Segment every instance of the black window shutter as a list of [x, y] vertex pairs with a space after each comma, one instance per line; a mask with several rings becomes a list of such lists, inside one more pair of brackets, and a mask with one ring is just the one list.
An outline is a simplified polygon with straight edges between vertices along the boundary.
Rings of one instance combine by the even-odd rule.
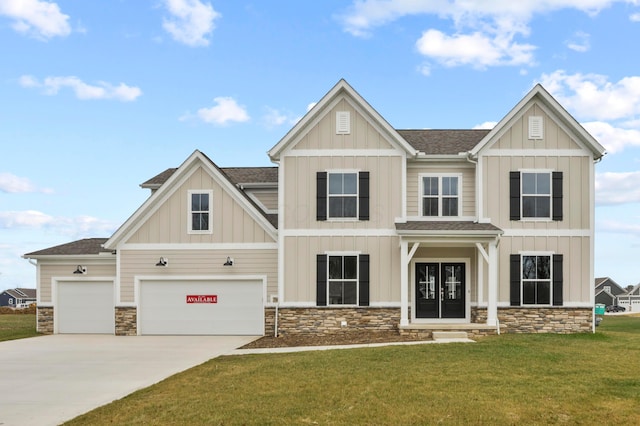
[[359, 220], [368, 221], [369, 219], [369, 172], [360, 172], [358, 177], [359, 179]]
[[563, 209], [562, 205], [563, 197], [563, 192], [562, 188], [563, 184], [563, 172], [552, 172], [552, 192], [553, 196], [552, 203], [552, 219], [555, 221], [561, 221], [563, 218]]
[[563, 255], [557, 255], [553, 255], [553, 306], [563, 306]]
[[520, 207], [520, 181], [521, 177], [520, 172], [515, 172], [511, 171], [510, 174], [510, 220], [521, 220]]
[[317, 172], [317, 221], [327, 221], [327, 172]]
[[327, 255], [322, 254], [318, 254], [317, 257], [317, 306], [327, 306]]
[[511, 254], [510, 257], [510, 306], [520, 306], [521, 282], [521, 272], [520, 274], [521, 259], [520, 255], [515, 255]]
[[370, 268], [369, 255], [368, 254], [364, 255], [360, 255], [359, 258], [359, 306], [369, 306], [370, 301], [369, 292], [369, 278], [370, 274], [369, 269]]

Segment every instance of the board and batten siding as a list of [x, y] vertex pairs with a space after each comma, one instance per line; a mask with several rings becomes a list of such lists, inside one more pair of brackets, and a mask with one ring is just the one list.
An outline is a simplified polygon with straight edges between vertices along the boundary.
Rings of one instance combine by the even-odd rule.
[[465, 167], [455, 164], [440, 165], [436, 166], [430, 165], [421, 165], [414, 163], [410, 163], [407, 169], [407, 216], [421, 216], [420, 200], [422, 195], [420, 192], [420, 174], [427, 174], [437, 175], [446, 174], [462, 174], [462, 208], [460, 212], [460, 216], [475, 216], [475, 169], [469, 166]]
[[[277, 286], [277, 249], [247, 249], [211, 250], [207, 249], [195, 250], [120, 250], [120, 303], [135, 303], [135, 276], [156, 276], [161, 277], [174, 276], [206, 276], [210, 275], [231, 277], [239, 275], [267, 276], [267, 296], [278, 293]], [[161, 256], [168, 259], [168, 265], [164, 267], [155, 266]], [[234, 259], [233, 266], [223, 266], [228, 256]]]
[[[401, 216], [402, 196], [402, 175], [403, 159], [399, 156], [342, 156], [337, 151], [333, 157], [330, 153], [322, 157], [285, 157], [284, 211], [279, 213], [284, 215], [285, 229], [395, 229], [394, 218]], [[370, 214], [370, 220], [366, 221], [350, 220], [336, 220], [316, 221], [317, 198], [316, 200], [317, 187], [316, 176], [318, 171], [347, 170], [368, 171], [370, 196], [369, 204]]]
[[563, 303], [578, 303], [585, 304], [590, 303], [592, 284], [589, 267], [590, 261], [590, 237], [581, 237], [577, 236], [571, 237], [546, 236], [534, 237], [528, 236], [526, 237], [501, 237], [499, 249], [499, 303], [508, 304], [510, 292], [509, 286], [510, 276], [510, 270], [509, 255], [524, 252], [550, 252], [563, 255]]
[[316, 267], [317, 255], [327, 252], [355, 252], [370, 255], [370, 303], [400, 302], [400, 286], [398, 281], [400, 276], [400, 253], [398, 237], [369, 236], [343, 236], [337, 235], [329, 237], [305, 236], [284, 238], [284, 249], [290, 261], [285, 262], [285, 275], [284, 302], [316, 302]]
[[[115, 256], [113, 256], [112, 262], [107, 263], [103, 262], [96, 264], [86, 260], [70, 261], [59, 262], [38, 260], [39, 278], [38, 294], [40, 303], [53, 303], [51, 286], [53, 277], [58, 278], [71, 278], [74, 280], [85, 278], [100, 277], [115, 279], [116, 273], [116, 269]], [[73, 273], [79, 264], [87, 267], [87, 273], [82, 275]]]
[[[274, 241], [265, 231], [247, 212], [244, 207], [226, 192], [212, 177], [208, 172], [201, 167], [197, 167], [188, 178], [132, 235], [126, 242], [127, 244], [188, 243], [257, 243]], [[189, 203], [188, 190], [212, 190], [212, 234], [189, 234], [187, 230], [188, 226]]]
[[[342, 99], [322, 117], [314, 126], [310, 127], [295, 145], [292, 150], [342, 149], [393, 149], [390, 143], [370, 124], [368, 120], [356, 111], [347, 100]], [[349, 111], [351, 128], [349, 134], [336, 134], [336, 111]]]

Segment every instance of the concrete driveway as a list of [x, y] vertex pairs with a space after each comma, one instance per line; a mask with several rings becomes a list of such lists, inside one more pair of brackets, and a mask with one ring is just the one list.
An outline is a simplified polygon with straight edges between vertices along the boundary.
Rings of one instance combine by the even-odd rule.
[[0, 342], [0, 425], [55, 425], [160, 381], [167, 377], [229, 352], [257, 338], [249, 336], [140, 336], [130, 337], [99, 335], [52, 335], [19, 340]]

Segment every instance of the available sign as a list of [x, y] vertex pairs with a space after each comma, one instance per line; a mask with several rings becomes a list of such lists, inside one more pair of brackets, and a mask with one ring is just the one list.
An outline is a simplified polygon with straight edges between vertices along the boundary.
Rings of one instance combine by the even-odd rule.
[[217, 295], [187, 295], [186, 298], [186, 304], [201, 303], [209, 303], [213, 304], [217, 303]]

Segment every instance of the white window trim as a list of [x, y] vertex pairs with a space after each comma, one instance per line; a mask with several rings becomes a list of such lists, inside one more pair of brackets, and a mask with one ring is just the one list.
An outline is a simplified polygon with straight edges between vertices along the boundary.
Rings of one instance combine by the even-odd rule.
[[[463, 199], [462, 194], [462, 185], [463, 173], [421, 173], [417, 175], [419, 180], [418, 185], [418, 211], [420, 217], [429, 219], [442, 218], [446, 219], [453, 218], [460, 218], [462, 214]], [[455, 216], [442, 216], [442, 201], [443, 197], [442, 190], [442, 177], [458, 177], [458, 214]], [[423, 179], [426, 177], [434, 177], [438, 178], [438, 216], [425, 216], [423, 209], [423, 192], [424, 188]]]
[[[327, 268], [326, 275], [327, 279], [326, 286], [327, 307], [355, 307], [359, 306], [359, 300], [360, 296], [359, 294], [360, 270], [359, 272], [360, 264], [360, 256], [361, 252], [349, 252], [338, 251], [334, 252], [325, 252], [327, 259]], [[355, 281], [356, 285], [356, 304], [330, 304], [330, 283], [333, 281], [353, 281], [353, 279], [346, 280], [344, 279], [336, 280], [332, 280], [328, 277], [330, 276], [329, 271], [330, 263], [329, 259], [333, 256], [339, 256], [344, 258], [346, 256], [356, 256], [356, 277]]]
[[[187, 207], [188, 211], [187, 222], [187, 234], [212, 234], [213, 228], [213, 190], [187, 190]], [[208, 194], [209, 198], [209, 208], [208, 212], [209, 218], [209, 230], [192, 230], [192, 203], [191, 199], [193, 194]]]
[[[326, 216], [328, 222], [355, 222], [359, 221], [359, 211], [360, 197], [359, 176], [360, 170], [352, 169], [333, 169], [329, 170], [326, 170], [327, 176], [327, 190], [326, 194], [327, 200], [327, 209]], [[330, 174], [356, 174], [356, 213], [354, 217], [332, 217], [330, 214]]]
[[[555, 254], [555, 252], [545, 251], [522, 251], [518, 253], [520, 256], [520, 267], [519, 271], [520, 275], [520, 306], [525, 307], [548, 307], [553, 306], [553, 296], [554, 292], [553, 285], [554, 285], [553, 280], [554, 275], [553, 264], [553, 257]], [[524, 295], [523, 285], [524, 281], [522, 276], [523, 268], [523, 256], [548, 256], [550, 259], [550, 276], [549, 280], [550, 284], [550, 300], [549, 304], [525, 304], [523, 299]], [[531, 281], [545, 281], [543, 280], [536, 280]]]
[[[525, 222], [552, 222], [553, 208], [553, 172], [556, 170], [550, 169], [520, 169], [520, 216], [520, 221]], [[549, 186], [550, 184], [549, 202], [550, 208], [548, 217], [525, 217], [523, 209], [523, 198], [525, 194], [523, 192], [523, 174], [527, 173], [540, 174], [545, 173], [549, 175]], [[532, 194], [528, 194], [526, 195], [533, 196]]]

